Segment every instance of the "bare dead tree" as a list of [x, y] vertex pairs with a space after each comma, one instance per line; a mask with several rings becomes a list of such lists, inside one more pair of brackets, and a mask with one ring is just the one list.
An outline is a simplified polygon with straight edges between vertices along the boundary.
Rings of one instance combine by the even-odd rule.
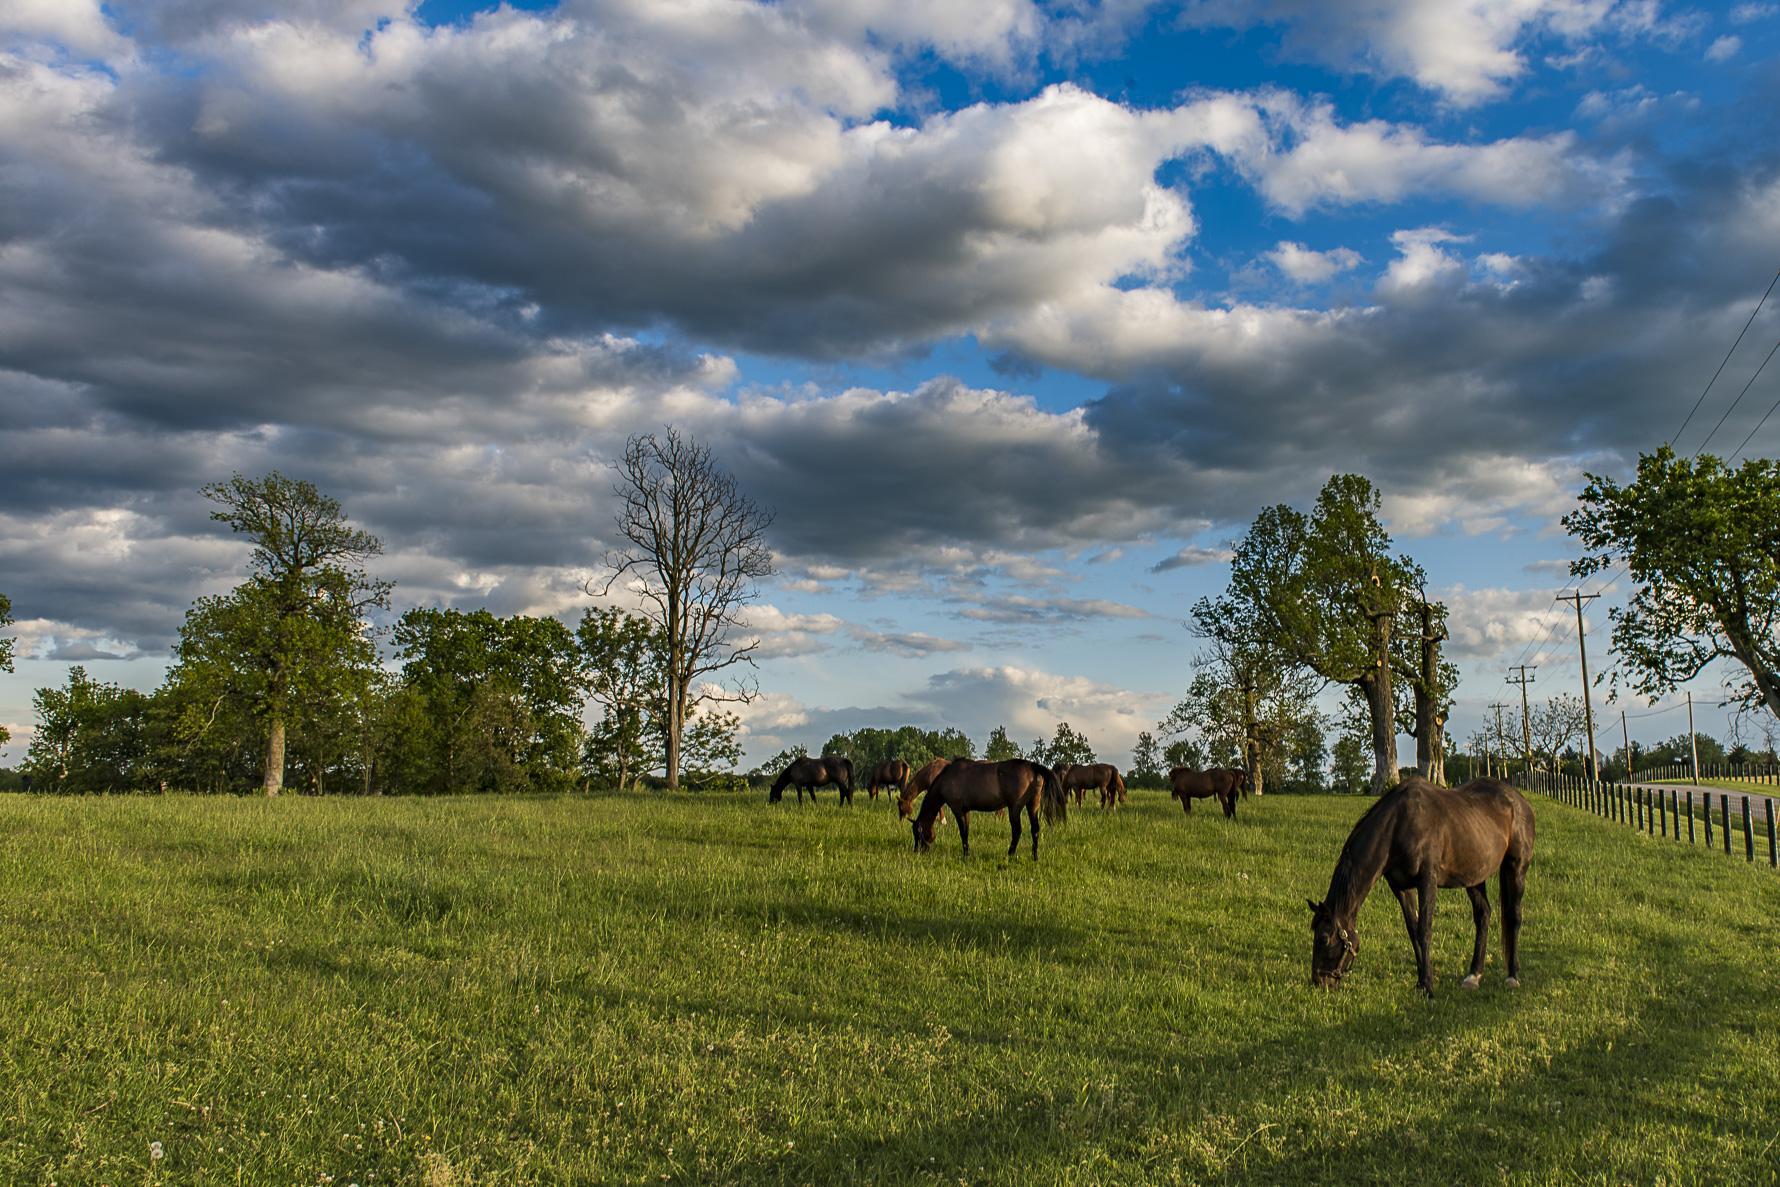
[[1586, 733], [1584, 707], [1579, 696], [1565, 693], [1553, 696], [1533, 711], [1530, 724], [1533, 751], [1554, 770], [1558, 768], [1564, 752], [1574, 744], [1586, 743]]
[[661, 433], [631, 436], [618, 463], [614, 492], [621, 501], [616, 528], [627, 545], [607, 553], [605, 563], [610, 572], [597, 594], [607, 594], [621, 578], [630, 575], [644, 615], [662, 631], [666, 650], [665, 693], [665, 772], [669, 789], [678, 789], [684, 731], [691, 712], [704, 701], [750, 701], [756, 690], [751, 682], [735, 681], [728, 689], [694, 688], [699, 680], [742, 665], [751, 666], [759, 639], [746, 636], [742, 612], [757, 595], [759, 581], [774, 572], [765, 536], [774, 514], [743, 495], [734, 477], [717, 465], [708, 448], [670, 428]]

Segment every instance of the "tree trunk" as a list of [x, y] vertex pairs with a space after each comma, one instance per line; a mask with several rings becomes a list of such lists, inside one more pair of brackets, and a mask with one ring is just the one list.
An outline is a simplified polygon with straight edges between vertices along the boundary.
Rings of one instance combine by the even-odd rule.
[[274, 710], [269, 719], [269, 731], [263, 779], [263, 793], [268, 796], [278, 796], [282, 790], [284, 778], [286, 739], [286, 728], [282, 713]]
[[684, 723], [683, 712], [683, 697], [677, 676], [669, 679], [672, 686], [668, 691], [666, 754], [665, 769], [668, 791], [677, 791], [679, 787], [682, 736]]
[[1244, 716], [1243, 731], [1244, 735], [1243, 746], [1244, 760], [1248, 770], [1251, 792], [1257, 798], [1263, 794], [1264, 775], [1256, 714], [1255, 694], [1252, 685], [1245, 685], [1242, 690], [1243, 694]]
[[1390, 662], [1390, 651], [1393, 615], [1387, 612], [1373, 615], [1375, 631], [1373, 663], [1370, 671], [1362, 677], [1360, 683], [1368, 705], [1374, 749], [1375, 761], [1372, 789], [1374, 794], [1381, 794], [1399, 781], [1395, 713]]
[[1429, 746], [1430, 761], [1428, 778], [1438, 786], [1447, 786], [1447, 778], [1445, 766], [1445, 742], [1444, 729], [1445, 715], [1435, 714], [1430, 723], [1433, 728], [1433, 736]]

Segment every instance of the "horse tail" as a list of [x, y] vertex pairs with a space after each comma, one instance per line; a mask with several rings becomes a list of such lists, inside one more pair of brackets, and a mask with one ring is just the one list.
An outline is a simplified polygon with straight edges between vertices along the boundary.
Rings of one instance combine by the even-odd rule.
[[1059, 823], [1066, 820], [1068, 798], [1056, 773], [1053, 769], [1038, 763], [1032, 763], [1041, 778], [1041, 793], [1043, 813], [1046, 821], [1052, 823]]

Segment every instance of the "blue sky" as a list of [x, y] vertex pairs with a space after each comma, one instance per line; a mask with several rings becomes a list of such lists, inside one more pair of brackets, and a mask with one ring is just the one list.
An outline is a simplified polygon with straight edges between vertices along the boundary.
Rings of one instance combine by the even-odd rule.
[[[26, 740], [31, 691], [83, 661], [102, 679], [154, 684], [189, 601], [240, 579], [246, 550], [207, 521], [197, 486], [237, 469], [312, 476], [385, 540], [398, 605], [445, 604], [575, 616], [611, 526], [606, 463], [628, 434], [671, 423], [710, 440], [752, 493], [776, 507], [780, 575], [761, 592], [762, 698], [745, 713], [752, 757], [862, 724], [1005, 725], [1022, 740], [1069, 720], [1116, 762], [1186, 687], [1194, 647], [1181, 622], [1192, 599], [1223, 587], [1221, 552], [1263, 505], [1307, 502], [1331, 472], [1357, 469], [1379, 483], [1393, 532], [1452, 608], [1463, 740], [1515, 661], [1539, 664], [1538, 692], [1575, 686], [1574, 638], [1551, 602], [1572, 549], [1557, 523], [1589, 470], [1618, 473], [1673, 432], [1780, 262], [1780, 5], [1634, 2], [993, 0], [968, 8], [933, 0], [592, 0], [513, 6], [391, 0], [65, 0], [0, 13], [0, 475], [0, 588], [13, 598], [22, 660], [0, 683], [0, 719]], [[1780, 331], [1766, 309], [1682, 444], [1694, 447]], [[1735, 443], [1780, 392], [1768, 376], [1725, 425]], [[1605, 601], [1590, 611], [1596, 655], [1605, 657]], [[1672, 713], [1645, 719], [1649, 738], [1676, 733]], [[1778, 421], [1751, 448], [1780, 447]]]

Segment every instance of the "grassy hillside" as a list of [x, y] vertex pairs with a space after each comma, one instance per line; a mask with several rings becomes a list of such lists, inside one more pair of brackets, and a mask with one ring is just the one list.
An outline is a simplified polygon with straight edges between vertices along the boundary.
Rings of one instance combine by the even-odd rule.
[[1536, 801], [1540, 840], [1528, 890], [1522, 990], [1503, 987], [1497, 940], [1482, 991], [1458, 991], [1471, 928], [1462, 892], [1443, 892], [1437, 934], [1438, 998], [1421, 1001], [1394, 900], [1377, 893], [1362, 914], [1362, 953], [1343, 990], [1308, 988], [1308, 912], [1364, 799], [1266, 797], [1231, 824], [1202, 803], [1190, 819], [1156, 792], [1113, 817], [1089, 808], [1044, 834], [1041, 863], [1004, 861], [1005, 822], [976, 817], [976, 857], [961, 860], [952, 828], [924, 859], [882, 805], [838, 809], [830, 792], [816, 808], [739, 799], [392, 800], [0, 799], [0, 1183], [1020, 1182], [1774, 1182], [1780, 1159], [1780, 876]]

